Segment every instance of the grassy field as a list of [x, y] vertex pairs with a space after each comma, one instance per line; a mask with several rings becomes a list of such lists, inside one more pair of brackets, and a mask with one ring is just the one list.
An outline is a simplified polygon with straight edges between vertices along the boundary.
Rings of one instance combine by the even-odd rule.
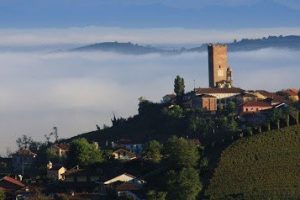
[[205, 194], [211, 199], [300, 199], [300, 126], [294, 126], [277, 131], [272, 131], [250, 137], [240, 139], [230, 146], [222, 153], [219, 164], [215, 171], [212, 179]]

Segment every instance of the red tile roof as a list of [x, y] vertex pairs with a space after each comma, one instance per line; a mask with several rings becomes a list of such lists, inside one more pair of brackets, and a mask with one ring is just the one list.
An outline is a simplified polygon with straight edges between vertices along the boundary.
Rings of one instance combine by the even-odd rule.
[[244, 107], [271, 107], [273, 106], [269, 104], [269, 103], [261, 101], [250, 101], [252, 102], [247, 102], [242, 105]]
[[202, 95], [197, 95], [198, 97], [209, 98], [216, 98], [216, 97], [211, 95], [205, 94], [200, 94]]
[[274, 93], [272, 93], [267, 91], [261, 90], [257, 90], [259, 91], [255, 91], [257, 92], [266, 97], [266, 98], [270, 98], [274, 100], [274, 101], [281, 102], [286, 102], [285, 98]]
[[8, 176], [4, 176], [6, 177], [3, 177], [0, 181], [5, 181], [18, 186], [21, 187], [25, 187], [25, 185], [20, 181]]
[[195, 91], [196, 93], [201, 94], [208, 94], [225, 93], [241, 93], [245, 91], [240, 88], [196, 88]]
[[288, 95], [293, 96], [298, 96], [298, 92], [300, 92], [296, 89], [288, 89], [283, 92], [286, 92]]
[[253, 98], [258, 97], [256, 95], [249, 93], [242, 93], [241, 96], [244, 97], [248, 97]]

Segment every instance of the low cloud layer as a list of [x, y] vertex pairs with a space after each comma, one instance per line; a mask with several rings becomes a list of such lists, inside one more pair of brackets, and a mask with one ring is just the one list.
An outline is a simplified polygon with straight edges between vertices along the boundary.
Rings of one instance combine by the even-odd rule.
[[[7, 146], [13, 146], [17, 137], [23, 134], [27, 134], [38, 140], [42, 140], [44, 134], [49, 133], [53, 126], [57, 126], [61, 137], [69, 137], [87, 131], [95, 130], [95, 125], [110, 124], [110, 119], [113, 115], [127, 117], [137, 113], [138, 97], [143, 96], [154, 101], [159, 101], [164, 94], [172, 92], [174, 76], [179, 75], [184, 76], [187, 90], [192, 90], [194, 79], [197, 86], [206, 87], [208, 83], [207, 73], [207, 53], [194, 53], [170, 56], [164, 56], [156, 54], [140, 56], [121, 55], [108, 53], [42, 53], [32, 52], [28, 53], [18, 52], [1, 52], [0, 57], [0, 91], [1, 95], [0, 102], [0, 152], [4, 154]], [[266, 49], [257, 51], [229, 53], [229, 62], [234, 71], [233, 77], [235, 85], [247, 89], [258, 89], [279, 90], [283, 88], [294, 87], [298, 88], [300, 84], [298, 76], [300, 72], [299, 63], [299, 52], [283, 50]]]
[[82, 45], [100, 42], [114, 41], [125, 42], [130, 42], [153, 45], [163, 45], [167, 46], [171, 44], [183, 46], [189, 45], [198, 46], [203, 43], [218, 42], [231, 42], [235, 39], [268, 37], [270, 35], [300, 35], [300, 28], [295, 27], [267, 28], [231, 29], [226, 30], [218, 29], [219, 30], [209, 29], [196, 29], [174, 28], [148, 28], [142, 29], [110, 27], [92, 27], [71, 28], [53, 29], [55, 28], [41, 29], [0, 29], [0, 50], [5, 51], [20, 49], [27, 47], [32, 47], [33, 49], [46, 50], [65, 49]]

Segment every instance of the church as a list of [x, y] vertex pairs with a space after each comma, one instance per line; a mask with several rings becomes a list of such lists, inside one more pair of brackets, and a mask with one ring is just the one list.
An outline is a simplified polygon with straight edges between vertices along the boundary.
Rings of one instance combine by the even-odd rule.
[[219, 44], [209, 44], [208, 47], [208, 66], [209, 84], [209, 88], [195, 88], [193, 92], [186, 96], [185, 99], [186, 100], [190, 99], [190, 103], [188, 107], [201, 107], [209, 111], [216, 111], [220, 107], [226, 107], [227, 103], [240, 94], [244, 93], [243, 89], [233, 87], [232, 76], [232, 70], [228, 64], [227, 55], [227, 45]]
[[[228, 49], [227, 45], [221, 44], [211, 44], [207, 46], [208, 54], [208, 69], [209, 87], [204, 87], [194, 88], [194, 90], [187, 93], [183, 96], [183, 106], [187, 108], [201, 108], [208, 111], [213, 112], [217, 111], [217, 110], [226, 108], [229, 102], [235, 102], [239, 107], [241, 112], [247, 113], [250, 112], [252, 113], [282, 105], [282, 103], [286, 103], [285, 99], [274, 93], [269, 92], [261, 90], [256, 91], [250, 90], [251, 91], [246, 91], [240, 88], [233, 86], [232, 75], [232, 71], [228, 63], [227, 49]], [[172, 95], [166, 95], [163, 102], [175, 102], [176, 97], [173, 93]], [[298, 92], [294, 92], [296, 96]]]

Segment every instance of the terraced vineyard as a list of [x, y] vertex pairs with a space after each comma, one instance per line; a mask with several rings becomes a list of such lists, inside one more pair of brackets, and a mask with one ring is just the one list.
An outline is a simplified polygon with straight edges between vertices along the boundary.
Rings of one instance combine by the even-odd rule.
[[240, 139], [229, 147], [222, 153], [219, 164], [215, 171], [214, 175], [208, 188], [205, 194], [211, 199], [300, 199], [300, 126], [293, 126], [277, 131], [272, 131], [251, 137]]

